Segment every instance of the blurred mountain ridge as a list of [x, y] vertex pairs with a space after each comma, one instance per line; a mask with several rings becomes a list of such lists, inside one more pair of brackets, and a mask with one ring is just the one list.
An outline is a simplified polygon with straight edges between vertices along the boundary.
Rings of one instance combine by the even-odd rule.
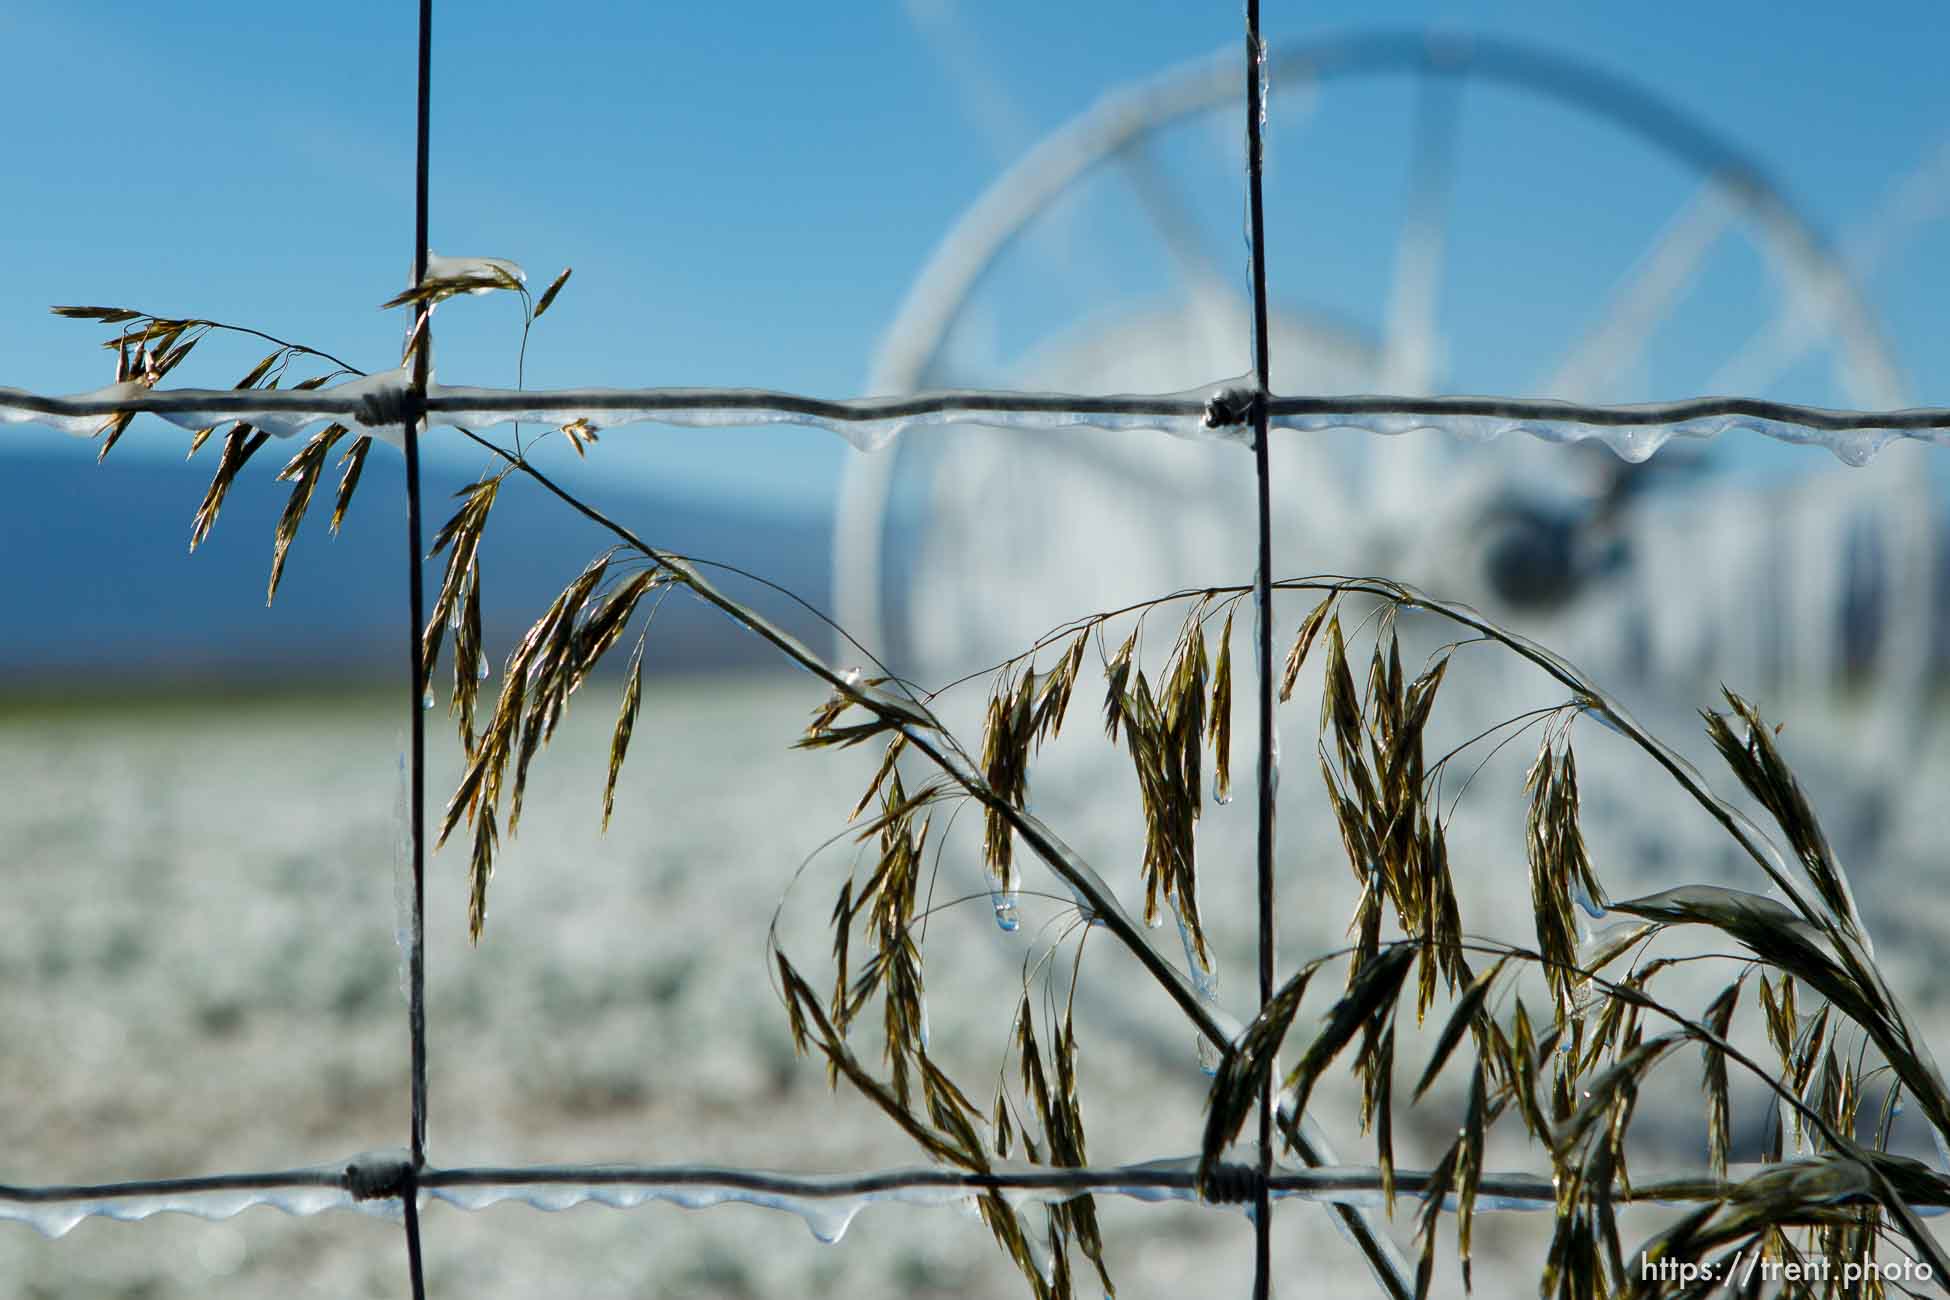
[[[212, 533], [194, 555], [187, 550], [191, 521], [215, 468], [215, 448], [187, 463], [130, 455], [94, 463], [93, 449], [63, 444], [14, 446], [0, 460], [0, 610], [0, 669], [15, 690], [84, 677], [98, 683], [221, 682], [252, 688], [302, 681], [333, 686], [375, 678], [402, 663], [406, 579], [403, 564], [405, 499], [397, 452], [375, 448], [337, 538], [328, 529], [337, 487], [336, 471], [323, 478], [291, 549], [275, 605], [265, 607], [274, 531], [291, 489], [273, 476], [291, 448], [265, 447], [233, 484]], [[659, 548], [738, 566], [771, 579], [823, 610], [831, 602], [831, 520], [818, 512], [791, 513], [604, 479], [599, 460], [561, 470], [559, 482]], [[517, 475], [497, 499], [482, 550], [484, 637], [497, 671], [513, 643], [589, 560], [616, 539]], [[673, 593], [658, 612], [646, 654], [646, 672], [773, 667], [777, 655], [703, 603]], [[830, 633], [795, 603], [744, 579], [706, 569], [707, 575], [817, 648], [830, 645]], [[453, 507], [450, 492], [467, 480], [436, 463], [425, 471], [424, 532], [428, 544]], [[445, 559], [426, 566], [430, 602]], [[436, 684], [450, 680], [451, 664], [442, 662]]]

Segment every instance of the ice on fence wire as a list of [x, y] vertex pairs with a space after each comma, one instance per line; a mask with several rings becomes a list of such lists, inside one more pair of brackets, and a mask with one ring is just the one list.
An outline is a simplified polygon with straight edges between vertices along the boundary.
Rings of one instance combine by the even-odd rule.
[[[631, 1210], [657, 1201], [693, 1211], [739, 1202], [793, 1214], [822, 1242], [838, 1243], [861, 1211], [874, 1203], [968, 1210], [977, 1194], [941, 1167], [893, 1169], [876, 1174], [793, 1175], [703, 1167], [634, 1170], [623, 1166], [556, 1167], [471, 1171], [476, 1181], [446, 1182], [440, 1169], [425, 1170], [421, 1195], [471, 1212], [510, 1202], [553, 1213], [590, 1203]], [[114, 1194], [111, 1189], [89, 1189], [98, 1193], [37, 1200], [0, 1190], [0, 1219], [25, 1223], [50, 1237], [61, 1237], [89, 1216], [136, 1222], [161, 1213], [183, 1213], [210, 1220], [225, 1220], [255, 1206], [270, 1206], [297, 1217], [350, 1208], [392, 1220], [400, 1214], [400, 1198], [382, 1194], [409, 1159], [404, 1151], [384, 1151], [282, 1174], [227, 1176], [228, 1185], [196, 1186], [198, 1179], [153, 1191]], [[1340, 1164], [1309, 1117], [1301, 1124], [1326, 1164], [1313, 1169], [1276, 1164], [1275, 1177], [1305, 1177], [1309, 1186], [1274, 1188], [1273, 1197], [1349, 1207], [1368, 1220], [1367, 1211], [1383, 1204], [1378, 1168]], [[1193, 1184], [1197, 1154], [1116, 1167], [1091, 1191], [1151, 1203], [1198, 1200]], [[1556, 1200], [1550, 1180], [1529, 1173], [1487, 1173], [1475, 1207], [1482, 1211], [1550, 1211]], [[1001, 1189], [1002, 1198], [1015, 1212], [1070, 1200], [1075, 1189], [1047, 1185]], [[995, 1161], [991, 1171], [1001, 1177], [1046, 1177], [1053, 1171], [1018, 1161]], [[1376, 1233], [1381, 1248], [1403, 1268], [1392, 1241]], [[1946, 1207], [1916, 1206], [1920, 1216], [1939, 1217]], [[1421, 1193], [1401, 1187], [1398, 1196], [1419, 1200]], [[1743, 1166], [1735, 1178], [1761, 1171], [1762, 1166]], [[1454, 1192], [1444, 1198], [1444, 1209], [1456, 1210]], [[239, 1178], [252, 1178], [259, 1186], [236, 1186]], [[1346, 1225], [1334, 1214], [1336, 1227], [1346, 1236]], [[1656, 1198], [1651, 1204], [1683, 1204]]]
[[[0, 388], [0, 423], [37, 423], [73, 437], [92, 438], [101, 433], [110, 417], [105, 414], [66, 414], [55, 411], [39, 411], [26, 404], [34, 396], [21, 390]], [[142, 396], [149, 390], [139, 381], [117, 382], [92, 391], [52, 400], [69, 405], [108, 404]]]
[[409, 775], [406, 756], [403, 746], [398, 759], [398, 778], [395, 789], [394, 820], [396, 831], [394, 849], [394, 873], [395, 931], [400, 954], [399, 977], [402, 994], [411, 1001], [411, 962], [421, 940], [419, 919], [415, 912], [411, 860], [412, 830], [410, 822]]
[[[1258, 675], [1256, 680], [1262, 690], [1266, 688], [1271, 668], [1265, 658], [1266, 642], [1263, 629], [1272, 612], [1267, 607], [1271, 598], [1270, 589], [1262, 591], [1261, 584], [1263, 577], [1256, 564], [1255, 568], [1252, 631], [1255, 663]], [[1265, 774], [1266, 785], [1273, 798], [1277, 799], [1280, 779], [1280, 742], [1277, 724], [1271, 731], [1268, 769]]]
[[798, 424], [832, 431], [860, 451], [878, 451], [909, 430], [954, 425], [1045, 431], [1084, 428], [1112, 431], [1159, 431], [1180, 438], [1238, 441], [1244, 436], [1236, 426], [1212, 427], [1204, 420], [1209, 400], [1230, 385], [1215, 384], [1179, 393], [1096, 395], [959, 390], [830, 401], [760, 389], [586, 389], [539, 393], [433, 385], [429, 387], [430, 422], [481, 428], [507, 423], [567, 424], [580, 421], [595, 431], [648, 422], [693, 429]]
[[[88, 1217], [140, 1222], [160, 1213], [182, 1213], [209, 1220], [225, 1220], [255, 1206], [268, 1205], [294, 1216], [308, 1216], [357, 1204], [343, 1182], [344, 1161], [290, 1172], [286, 1186], [236, 1186], [243, 1178], [230, 1175], [227, 1185], [198, 1187], [195, 1180], [181, 1180], [183, 1185], [117, 1195], [109, 1188], [76, 1190], [84, 1194], [54, 1199], [28, 1199], [0, 1190], [0, 1219], [24, 1223], [51, 1238], [60, 1238]], [[272, 1183], [281, 1175], [270, 1175], [256, 1181]]]
[[[1914, 439], [1940, 444], [1950, 443], [1950, 429], [1874, 427], [1828, 430], [1787, 418], [1772, 418], [1743, 414], [1719, 414], [1664, 420], [1649, 406], [1645, 423], [1597, 424], [1564, 416], [1488, 415], [1438, 409], [1409, 413], [1376, 410], [1279, 412], [1276, 398], [1273, 426], [1302, 434], [1346, 427], [1388, 437], [1433, 429], [1467, 442], [1487, 443], [1512, 433], [1522, 433], [1552, 443], [1600, 442], [1628, 463], [1644, 462], [1672, 439], [1713, 439], [1728, 431], [1750, 432], [1791, 444], [1823, 447], [1848, 465], [1862, 467], [1893, 440]], [[1808, 408], [1810, 415], [1829, 416], [1839, 413]]]
[[[960, 1206], [970, 1202], [970, 1189], [958, 1183], [940, 1181], [938, 1170], [893, 1170], [894, 1175], [924, 1175], [931, 1181], [867, 1191], [830, 1192], [822, 1190], [860, 1184], [859, 1175], [777, 1175], [762, 1171], [687, 1169], [665, 1171], [670, 1177], [660, 1182], [647, 1170], [645, 1179], [599, 1179], [602, 1174], [626, 1174], [621, 1167], [553, 1171], [571, 1175], [565, 1180], [462, 1185], [437, 1185], [426, 1189], [429, 1196], [465, 1210], [478, 1210], [509, 1201], [554, 1213], [588, 1203], [630, 1210], [658, 1201], [694, 1211], [737, 1202], [782, 1211], [800, 1218], [818, 1241], [837, 1244], [863, 1209], [880, 1202], [926, 1207]], [[573, 1175], [587, 1172], [588, 1180], [579, 1182]], [[1014, 1163], [997, 1162], [998, 1173]], [[803, 1190], [783, 1190], [786, 1184]]]
[[[1251, 390], [1239, 379], [1174, 393], [1098, 395], [957, 390], [833, 401], [765, 390], [704, 388], [521, 390], [428, 384], [428, 423], [477, 429], [512, 423], [584, 424], [593, 431], [649, 422], [697, 429], [797, 424], [827, 429], [862, 451], [877, 451], [908, 430], [962, 424], [1053, 433], [1080, 427], [1115, 432], [1155, 431], [1182, 438], [1251, 446], [1240, 395]], [[1518, 431], [1551, 442], [1600, 441], [1628, 461], [1643, 461], [1672, 438], [1711, 438], [1730, 430], [1749, 431], [1790, 443], [1823, 446], [1849, 465], [1864, 465], [1889, 442], [1907, 438], [1950, 445], [1950, 417], [1937, 410], [1891, 412], [1893, 425], [1861, 428], [1824, 428], [1849, 413], [1781, 405], [1776, 416], [1724, 413], [1665, 419], [1669, 407], [1609, 408], [1605, 423], [1576, 418], [1581, 408], [1546, 401], [1468, 398], [1415, 399], [1416, 412], [1388, 409], [1411, 399], [1357, 397], [1271, 399], [1271, 425], [1300, 434], [1347, 427], [1390, 436], [1431, 428], [1470, 441], [1487, 441]], [[94, 437], [118, 404], [126, 402], [189, 430], [240, 420], [281, 438], [338, 419], [400, 446], [412, 375], [400, 368], [315, 390], [147, 390], [129, 382], [67, 397], [48, 397], [0, 387], [0, 422], [41, 423], [79, 437]], [[1619, 411], [1645, 416], [1643, 422], [1610, 423]], [[1507, 413], [1482, 414], [1484, 406], [1509, 408]]]
[[487, 257], [450, 257], [434, 254], [429, 250], [427, 254], [426, 277], [427, 281], [472, 281], [480, 286], [463, 291], [472, 294], [481, 294], [508, 287], [504, 278], [526, 284], [526, 273], [520, 265], [510, 260]]

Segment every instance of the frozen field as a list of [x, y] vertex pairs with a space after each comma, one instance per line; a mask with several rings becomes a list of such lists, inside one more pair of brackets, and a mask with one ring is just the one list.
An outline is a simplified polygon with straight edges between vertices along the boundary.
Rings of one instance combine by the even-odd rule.
[[[0, 1182], [65, 1182], [305, 1166], [404, 1142], [409, 1106], [394, 897], [400, 713], [391, 695], [172, 699], [0, 713], [0, 1038]], [[792, 872], [849, 810], [877, 755], [788, 749], [822, 692], [809, 678], [669, 680], [648, 690], [611, 833], [595, 833], [614, 686], [592, 687], [536, 768], [520, 835], [499, 862], [483, 944], [465, 942], [465, 850], [456, 844], [433, 859], [429, 886], [431, 1153], [435, 1163], [693, 1162], [826, 1172], [920, 1163], [913, 1146], [849, 1093], [830, 1094], [818, 1063], [796, 1059], [763, 962], [766, 925]], [[978, 1221], [951, 1210], [870, 1207], [838, 1246], [820, 1245], [794, 1217], [740, 1206], [693, 1212], [655, 1203], [640, 1210], [427, 1209], [429, 1292], [435, 1296], [1015, 1296], [1025, 1289]], [[262, 1207], [220, 1224], [168, 1214], [136, 1225], [89, 1219], [60, 1241], [0, 1222], [0, 1279], [18, 1296], [404, 1296], [404, 1252], [396, 1225], [354, 1212], [295, 1219]], [[1189, 1030], [1111, 943], [1091, 943], [1077, 1012], [1093, 1164], [1195, 1150], [1204, 1089]], [[1835, 828], [1887, 966], [1944, 1054], [1950, 1020], [1936, 977], [1946, 921], [1938, 840], [1903, 790], [1867, 813], [1857, 790]], [[1003, 936], [981, 896], [940, 916], [927, 935], [929, 1003], [936, 1053], [987, 1107], [1026, 955], [1055, 903]], [[1616, 895], [1701, 879], [1756, 887], [1668, 802], [1610, 736], [1579, 730], [1595, 860]], [[1238, 1213], [1098, 1199], [1120, 1297], [1241, 1294], [1250, 1271], [1250, 1227]], [[1321, 814], [1305, 687], [1288, 709], [1282, 819], [1283, 963], [1337, 943], [1354, 894], [1336, 834]], [[1139, 896], [1127, 763], [1095, 733], [1099, 689], [1087, 678], [1036, 805], [1131, 901]], [[1518, 743], [1484, 774], [1457, 819], [1452, 852], [1473, 854], [1464, 918], [1528, 921], [1517, 780], [1534, 744]], [[1251, 1004], [1250, 753], [1242, 738], [1234, 760], [1240, 798], [1203, 821], [1204, 905], [1223, 960], [1222, 999], [1236, 1012]], [[1310, 1206], [1286, 1205], [1274, 1234], [1283, 1294], [1372, 1294], [1357, 1256]], [[1648, 1097], [1639, 1129], [1653, 1151], [1633, 1173], [1702, 1164], [1695, 1064], [1678, 1062], [1669, 1106]], [[1546, 1216], [1494, 1216], [1478, 1223], [1477, 1295], [1528, 1292]], [[831, 985], [825, 921], [848, 858], [821, 857], [786, 904], [788, 950], [816, 987]], [[1401, 1164], [1425, 1166], [1453, 1130], [1456, 1087], [1397, 1117]], [[1315, 1104], [1346, 1159], [1366, 1162], [1343, 1082]], [[936, 901], [979, 889], [968, 815], [944, 866]], [[430, 732], [435, 808], [453, 783], [457, 750], [441, 712]], [[1791, 759], [1827, 743], [1820, 710], [1805, 710], [1783, 736]], [[1819, 803], [1849, 767], [1837, 759], [1803, 771]], [[1736, 1129], [1757, 1132], [1760, 1108], [1736, 1087]], [[1419, 1070], [1425, 1044], [1409, 1040], [1397, 1071]], [[1665, 733], [1702, 750], [1683, 718]], [[1493, 1167], [1531, 1165], [1511, 1146]], [[1051, 883], [1026, 861], [1026, 889]]]

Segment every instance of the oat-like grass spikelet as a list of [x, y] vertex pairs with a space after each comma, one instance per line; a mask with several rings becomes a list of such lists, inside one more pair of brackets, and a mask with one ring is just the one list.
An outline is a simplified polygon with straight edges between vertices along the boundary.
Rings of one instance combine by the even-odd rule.
[[1278, 697], [1282, 703], [1289, 700], [1300, 672], [1315, 639], [1339, 596], [1339, 592], [1332, 592], [1318, 603], [1303, 621], [1283, 667]]
[[604, 792], [602, 828], [607, 831], [613, 811], [616, 786], [630, 743], [641, 699], [641, 679], [644, 638], [640, 636], [629, 665], [621, 705], [611, 741], [607, 776]]
[[572, 268], [564, 268], [549, 284], [535, 304], [532, 314], [532, 320], [538, 320], [546, 313], [570, 278], [572, 273]]
[[267, 606], [272, 604], [280, 584], [289, 548], [306, 513], [332, 447], [350, 431], [345, 425], [334, 423], [311, 437], [277, 474], [279, 481], [293, 481], [294, 487], [275, 530], [273, 559], [266, 597]]
[[350, 503], [358, 486], [366, 459], [372, 444], [371, 435], [362, 435], [356, 439], [341, 456], [340, 464], [343, 470], [330, 523], [330, 531], [335, 536], [339, 531]]
[[192, 553], [207, 537], [215, 522], [224, 500], [238, 473], [267, 439], [268, 435], [238, 421], [226, 435], [219, 462], [211, 483], [194, 517], [189, 549]]
[[1216, 802], [1229, 802], [1231, 795], [1231, 762], [1232, 668], [1231, 637], [1235, 608], [1229, 610], [1220, 635], [1220, 644], [1217, 662], [1213, 677], [1208, 738], [1213, 750], [1215, 776], [1214, 795]]

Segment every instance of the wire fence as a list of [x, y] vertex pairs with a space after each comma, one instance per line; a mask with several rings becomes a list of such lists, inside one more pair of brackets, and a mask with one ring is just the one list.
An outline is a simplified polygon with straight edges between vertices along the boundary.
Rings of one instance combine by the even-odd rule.
[[[305, 1214], [350, 1206], [400, 1211], [413, 1295], [424, 1296], [419, 1209], [424, 1197], [471, 1209], [507, 1199], [552, 1210], [588, 1201], [629, 1208], [655, 1199], [693, 1208], [740, 1201], [794, 1213], [831, 1241], [862, 1206], [881, 1200], [945, 1204], [1000, 1190], [1017, 1202], [1055, 1203], [1089, 1192], [1200, 1202], [1196, 1155], [1119, 1166], [1054, 1169], [1001, 1161], [987, 1174], [928, 1167], [799, 1176], [696, 1164], [445, 1168], [429, 1163], [426, 1150], [425, 807], [419, 439], [433, 425], [472, 430], [520, 420], [603, 428], [646, 421], [688, 427], [789, 423], [830, 428], [867, 452], [916, 427], [984, 425], [1053, 432], [1074, 427], [1157, 432], [1250, 449], [1257, 475], [1257, 660], [1272, 664], [1269, 450], [1272, 434], [1348, 426], [1385, 434], [1429, 427], [1483, 440], [1516, 431], [1554, 441], [1598, 440], [1639, 461], [1674, 437], [1710, 437], [1732, 428], [1823, 447], [1858, 465], [1896, 438], [1950, 444], [1950, 409], [1831, 410], [1739, 397], [1712, 397], [1621, 407], [1502, 397], [1275, 396], [1270, 368], [1262, 169], [1267, 63], [1256, 0], [1248, 0], [1243, 66], [1254, 372], [1184, 393], [1121, 396], [957, 390], [843, 401], [741, 389], [593, 389], [540, 392], [439, 386], [428, 381], [427, 305], [414, 328], [424, 337], [407, 368], [312, 391], [149, 389], [130, 383], [67, 398], [0, 388], [0, 422], [38, 423], [90, 437], [115, 418], [149, 413], [192, 430], [230, 419], [285, 437], [323, 421], [343, 421], [402, 448], [409, 498], [412, 913], [408, 963], [412, 1103], [407, 1146], [310, 1168], [84, 1185], [0, 1186], [0, 1214], [58, 1235], [89, 1215], [131, 1220], [170, 1210], [219, 1219], [260, 1204]], [[1270, 1242], [1275, 1198], [1322, 1202], [1341, 1219], [1387, 1293], [1413, 1295], [1412, 1275], [1388, 1238], [1369, 1223], [1363, 1207], [1380, 1203], [1386, 1182], [1377, 1168], [1336, 1164], [1325, 1142], [1301, 1151], [1310, 1169], [1275, 1162], [1271, 1076], [1259, 1095], [1256, 1157], [1208, 1183], [1204, 1199], [1253, 1203], [1256, 1247], [1255, 1295], [1271, 1294]], [[1258, 988], [1262, 1007], [1272, 997], [1277, 936], [1272, 873], [1276, 843], [1272, 675], [1262, 670], [1257, 683]], [[431, 0], [421, 0], [414, 283], [427, 281]], [[1490, 1172], [1480, 1177], [1481, 1208], [1545, 1208], [1558, 1194], [1547, 1177]], [[1617, 1199], [1675, 1205], [1724, 1199], [1727, 1183], [1704, 1177], [1639, 1182]], [[1177, 970], [1154, 971], [1214, 1041], [1231, 1036]], [[789, 657], [836, 684], [843, 678], [786, 633], [747, 622]], [[1393, 1170], [1393, 1191], [1413, 1198], [1432, 1186], [1430, 1172]], [[1051, 860], [1068, 850], [1031, 818], [1025, 836]], [[699, 595], [718, 600], [699, 576]]]

